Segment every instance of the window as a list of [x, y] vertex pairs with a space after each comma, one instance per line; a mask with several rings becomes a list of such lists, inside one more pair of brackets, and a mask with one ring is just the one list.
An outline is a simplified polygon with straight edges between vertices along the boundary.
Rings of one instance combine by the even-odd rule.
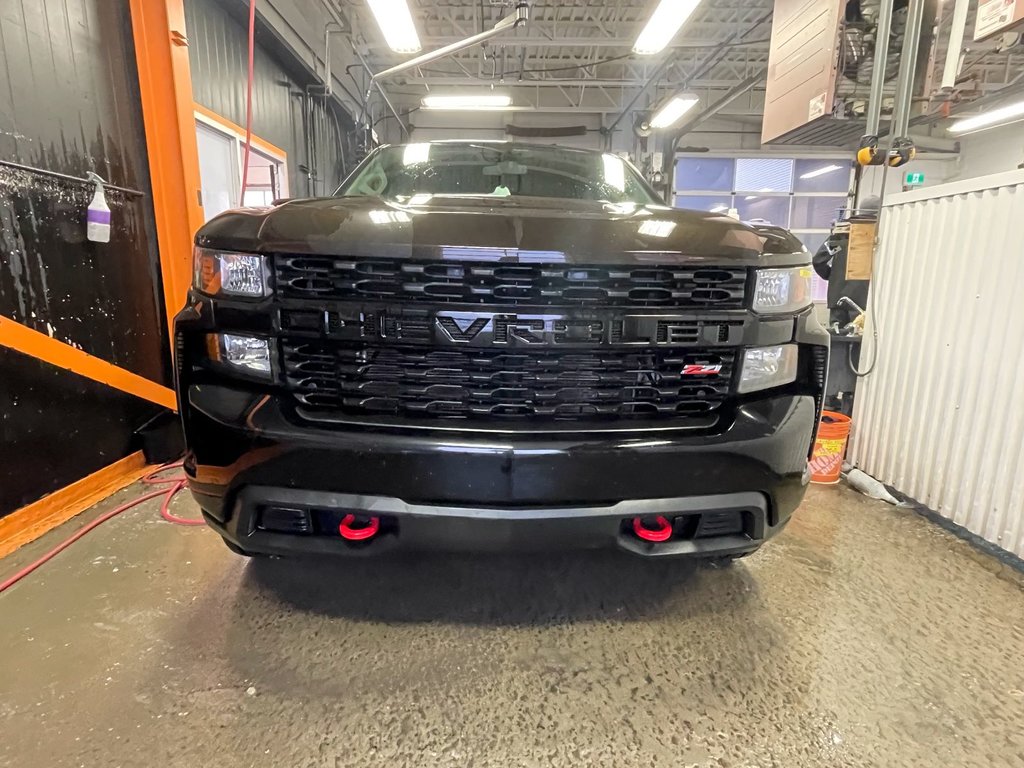
[[[242, 128], [196, 104], [195, 112], [202, 204], [207, 221], [226, 210], [238, 207], [242, 178], [242, 164], [244, 160], [245, 133]], [[243, 205], [248, 206], [266, 206], [274, 200], [287, 196], [286, 154], [268, 143], [254, 136], [249, 156], [247, 186]]]
[[[748, 222], [764, 222], [790, 229], [813, 254], [824, 242], [839, 211], [847, 206], [852, 164], [848, 157], [790, 158], [769, 156], [753, 157], [718, 157], [702, 155], [678, 156], [676, 163], [675, 192], [675, 207], [722, 211], [735, 207], [741, 219]], [[815, 276], [813, 289], [815, 300], [824, 300], [828, 285]]]
[[745, 158], [736, 160], [736, 174], [734, 192], [772, 192], [789, 193], [793, 191], [793, 175], [794, 161], [790, 159], [762, 158]]
[[273, 200], [281, 197], [280, 172], [280, 163], [252, 148], [250, 153], [249, 164], [249, 172], [244, 200], [244, 206], [263, 206], [270, 205]]
[[737, 195], [735, 205], [742, 221], [765, 223], [786, 228], [790, 228], [790, 198], [786, 196]]
[[829, 197], [793, 196], [792, 220], [791, 225], [794, 230], [828, 230], [839, 216], [839, 212], [847, 206], [847, 197]]
[[593, 153], [546, 145], [513, 145], [466, 142], [454, 142], [385, 147], [375, 152], [354, 178], [340, 189], [338, 194], [346, 196], [379, 196], [387, 199], [405, 201], [418, 196], [478, 196], [501, 197], [517, 196], [599, 201], [612, 203], [653, 204], [661, 202], [635, 169], [616, 155]]
[[846, 160], [816, 160], [797, 160], [795, 168], [795, 179], [794, 190], [798, 193], [829, 193], [846, 195], [849, 190], [850, 182], [850, 162]]
[[240, 175], [238, 169], [238, 159], [233, 140], [228, 136], [205, 125], [197, 122], [197, 140], [203, 209], [207, 221], [224, 211], [237, 206], [239, 197]]
[[732, 195], [677, 195], [675, 198], [675, 207], [687, 209], [718, 213], [723, 213], [728, 211], [732, 205]]
[[733, 192], [734, 167], [735, 161], [731, 159], [706, 157], [685, 157], [677, 160], [676, 167], [677, 188], [682, 188], [707, 191]]

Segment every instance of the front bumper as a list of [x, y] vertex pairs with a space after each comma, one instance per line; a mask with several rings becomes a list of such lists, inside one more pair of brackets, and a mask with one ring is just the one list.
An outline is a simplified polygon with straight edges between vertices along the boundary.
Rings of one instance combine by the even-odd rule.
[[[782, 529], [801, 500], [807, 483], [806, 458], [815, 420], [813, 397], [781, 394], [739, 406], [731, 427], [717, 436], [672, 431], [516, 437], [506, 434], [380, 431], [311, 427], [296, 423], [275, 398], [224, 385], [191, 385], [181, 394], [190, 450], [185, 463], [192, 491], [211, 527], [246, 551], [274, 554], [361, 554], [405, 548], [489, 549], [616, 546], [642, 556], [737, 554], [750, 551]], [[346, 513], [381, 516], [383, 533], [369, 542], [347, 542], [335, 533], [337, 522]], [[628, 522], [635, 516], [668, 516], [681, 534], [661, 543], [642, 541], [632, 533]], [[269, 530], [262, 520], [268, 509], [298, 512], [308, 520], [308, 532]], [[715, 536], [715, 515], [738, 515], [743, 526]]]

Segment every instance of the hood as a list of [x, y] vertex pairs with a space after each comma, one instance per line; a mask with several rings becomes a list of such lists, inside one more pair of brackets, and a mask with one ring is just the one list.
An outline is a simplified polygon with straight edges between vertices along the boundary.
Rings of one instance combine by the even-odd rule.
[[197, 233], [196, 242], [202, 246], [237, 251], [429, 260], [498, 261], [509, 263], [636, 264], [708, 263], [723, 266], [767, 263], [769, 254], [791, 254], [803, 251], [799, 242], [783, 230], [756, 229], [722, 215], [674, 209], [662, 206], [621, 206], [602, 202], [522, 197], [438, 197], [419, 205], [403, 205], [367, 197], [337, 197], [289, 201], [271, 208], [231, 210], [210, 221]]

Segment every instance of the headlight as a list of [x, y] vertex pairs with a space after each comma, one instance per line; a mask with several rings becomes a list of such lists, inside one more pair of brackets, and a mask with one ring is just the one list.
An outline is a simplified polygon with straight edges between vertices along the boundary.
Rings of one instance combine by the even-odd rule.
[[792, 268], [774, 269], [761, 269], [755, 271], [756, 279], [752, 310], [761, 313], [787, 313], [797, 311], [811, 305], [811, 268], [806, 266]]
[[226, 252], [195, 247], [194, 252], [194, 276], [193, 285], [195, 289], [207, 295], [219, 296], [263, 297], [267, 292], [267, 271], [264, 257], [260, 255]]
[[747, 393], [784, 385], [796, 380], [798, 357], [798, 349], [796, 345], [789, 344], [776, 346], [747, 349], [744, 354], [740, 378], [737, 389], [739, 393]]
[[230, 368], [264, 378], [270, 378], [271, 370], [270, 342], [267, 338], [233, 334], [212, 334], [207, 336], [208, 353], [211, 359]]

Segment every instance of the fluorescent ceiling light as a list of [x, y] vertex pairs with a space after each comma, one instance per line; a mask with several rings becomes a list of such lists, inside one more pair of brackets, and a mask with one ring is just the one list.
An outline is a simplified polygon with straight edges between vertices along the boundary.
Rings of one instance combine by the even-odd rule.
[[720, 204], [710, 208], [710, 213], [720, 213], [728, 211], [729, 207], [726, 205]]
[[808, 172], [800, 176], [801, 179], [812, 179], [841, 169], [840, 165], [831, 164]]
[[625, 170], [625, 166], [622, 158], [612, 154], [602, 154], [604, 178], [606, 184], [620, 191], [624, 191], [626, 182]]
[[400, 53], [414, 53], [421, 50], [421, 44], [411, 14], [407, 0], [367, 0], [388, 46], [394, 51]]
[[992, 127], [1004, 123], [1024, 119], [1024, 100], [971, 117], [959, 120], [949, 127], [950, 133], [964, 133]]
[[511, 96], [496, 94], [485, 93], [473, 95], [432, 95], [424, 97], [421, 101], [421, 106], [426, 109], [465, 110], [501, 110], [510, 107], [512, 101]]
[[661, 106], [650, 120], [650, 127], [654, 129], [660, 129], [669, 127], [675, 124], [678, 120], [698, 103], [699, 97], [693, 94], [685, 93], [673, 97]]
[[661, 0], [648, 22], [638, 37], [632, 49], [634, 53], [645, 55], [655, 54], [663, 50], [675, 36], [682, 26], [692, 14], [699, 4], [701, 0]]

